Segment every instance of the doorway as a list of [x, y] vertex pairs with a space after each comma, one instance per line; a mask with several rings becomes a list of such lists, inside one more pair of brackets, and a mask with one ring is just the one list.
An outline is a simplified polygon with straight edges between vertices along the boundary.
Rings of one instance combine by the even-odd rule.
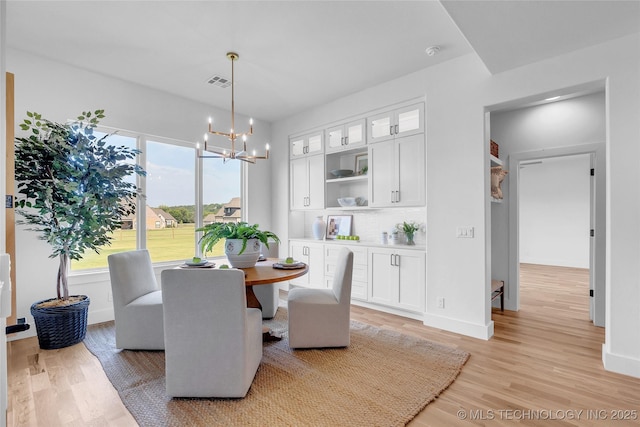
[[[592, 228], [592, 219], [594, 202], [591, 172], [594, 154], [579, 154], [566, 156], [527, 160], [519, 163], [519, 190], [517, 196], [519, 200], [519, 248], [520, 286], [522, 291], [533, 291], [528, 287], [546, 286], [552, 291], [557, 291], [560, 297], [571, 288], [572, 293], [576, 293], [582, 297], [572, 301], [565, 301], [565, 308], [574, 310], [576, 316], [593, 320], [594, 304], [588, 296], [593, 289], [593, 279], [591, 275], [592, 251], [589, 232]], [[525, 278], [533, 275], [539, 278], [534, 284]]]
[[[525, 168], [546, 163], [561, 162], [561, 158], [568, 159], [572, 157], [580, 161], [588, 159], [589, 168], [583, 172], [589, 177], [589, 201], [586, 207], [588, 218], [588, 227], [583, 231], [588, 237], [588, 257], [590, 305], [590, 318], [596, 326], [604, 326], [605, 322], [605, 221], [605, 180], [604, 143], [600, 144], [590, 144], [531, 152], [510, 154], [509, 163], [511, 170], [518, 172], [511, 176], [509, 183], [509, 217], [514, 219], [509, 224], [509, 281], [511, 285], [511, 301], [517, 310], [520, 305], [520, 260], [532, 254], [526, 253], [521, 256], [521, 238], [528, 238], [521, 235], [521, 221], [526, 220], [526, 216], [522, 218], [522, 211], [530, 200], [521, 200], [521, 192], [525, 190], [522, 179], [528, 175]], [[548, 191], [558, 191], [557, 186], [548, 189]], [[575, 248], [576, 242], [572, 242]], [[524, 169], [519, 168], [524, 165]]]

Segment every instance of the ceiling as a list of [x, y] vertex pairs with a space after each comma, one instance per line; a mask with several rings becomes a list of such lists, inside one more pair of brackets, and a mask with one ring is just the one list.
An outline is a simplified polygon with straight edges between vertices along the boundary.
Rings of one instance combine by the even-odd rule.
[[[235, 107], [237, 112], [267, 121], [274, 121], [390, 80], [460, 56], [475, 52], [493, 74], [640, 31], [640, 1], [561, 1], [529, 0], [494, 1], [218, 1], [40, 1], [8, 0], [7, 5], [7, 46], [68, 64], [160, 90], [224, 109], [230, 109], [230, 89], [222, 89], [206, 83], [214, 75], [231, 78], [231, 64], [225, 53], [234, 50], [241, 57], [235, 64]], [[424, 50], [434, 45], [440, 46], [440, 53], [429, 57]]]

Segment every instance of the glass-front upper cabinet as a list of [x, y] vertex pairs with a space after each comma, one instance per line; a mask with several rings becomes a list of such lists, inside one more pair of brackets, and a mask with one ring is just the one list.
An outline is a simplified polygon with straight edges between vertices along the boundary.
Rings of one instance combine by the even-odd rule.
[[382, 141], [424, 132], [424, 103], [417, 103], [371, 116], [367, 119], [368, 127], [368, 142], [370, 143]]
[[327, 129], [326, 133], [327, 145], [327, 152], [332, 152], [345, 150], [364, 145], [366, 143], [365, 132], [365, 119], [362, 119], [344, 124], [341, 124]]
[[318, 131], [312, 133], [290, 138], [290, 158], [295, 158], [315, 154], [322, 153], [324, 147], [323, 144], [323, 131]]

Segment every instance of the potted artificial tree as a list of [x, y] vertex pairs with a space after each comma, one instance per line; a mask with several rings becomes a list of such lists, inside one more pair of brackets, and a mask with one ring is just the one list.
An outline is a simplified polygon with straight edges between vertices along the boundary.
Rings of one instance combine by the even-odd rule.
[[204, 253], [211, 251], [217, 242], [226, 239], [225, 246], [225, 253], [232, 267], [237, 268], [247, 268], [255, 266], [260, 255], [261, 241], [268, 249], [269, 245], [268, 239], [280, 243], [279, 239], [272, 231], [260, 231], [258, 224], [250, 225], [245, 222], [217, 222], [208, 224], [203, 227], [196, 230], [204, 232], [200, 240], [201, 248]]
[[70, 260], [80, 260], [86, 250], [99, 251], [102, 246], [110, 244], [112, 232], [121, 227], [123, 217], [135, 212], [135, 204], [138, 188], [126, 178], [134, 173], [144, 175], [144, 171], [133, 161], [139, 150], [105, 144], [108, 135], [98, 138], [92, 132], [104, 115], [103, 109], [94, 112], [84, 112], [73, 122], [61, 124], [44, 119], [40, 114], [29, 112], [20, 127], [28, 135], [16, 138], [15, 164], [18, 198], [16, 202], [17, 212], [24, 218], [17, 223], [32, 225], [30, 229], [39, 233], [39, 238], [48, 242], [52, 248], [51, 258], [60, 258], [57, 279], [57, 297], [34, 303], [30, 309], [36, 324], [40, 347], [44, 349], [62, 348], [78, 343], [85, 338], [87, 313], [90, 300], [86, 295], [69, 295], [67, 279]]

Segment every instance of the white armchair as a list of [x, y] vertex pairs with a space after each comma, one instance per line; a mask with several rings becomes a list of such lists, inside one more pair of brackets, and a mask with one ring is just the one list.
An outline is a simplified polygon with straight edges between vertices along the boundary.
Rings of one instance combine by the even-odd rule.
[[163, 271], [161, 277], [164, 305], [166, 393], [173, 397], [224, 397], [235, 398], [244, 397], [248, 391], [258, 368], [262, 357], [262, 317], [259, 309], [247, 307], [244, 274], [241, 270], [195, 269], [174, 269]]
[[338, 255], [338, 260], [332, 289], [321, 289], [295, 288], [290, 290], [288, 296], [288, 321], [289, 347], [294, 348], [345, 347], [350, 344], [350, 304], [352, 280], [353, 254], [348, 248], [342, 248]]
[[116, 348], [139, 350], [160, 350], [164, 349], [162, 293], [157, 283], [148, 250], [137, 250], [112, 254], [108, 256], [108, 262], [112, 288], [116, 334]]

